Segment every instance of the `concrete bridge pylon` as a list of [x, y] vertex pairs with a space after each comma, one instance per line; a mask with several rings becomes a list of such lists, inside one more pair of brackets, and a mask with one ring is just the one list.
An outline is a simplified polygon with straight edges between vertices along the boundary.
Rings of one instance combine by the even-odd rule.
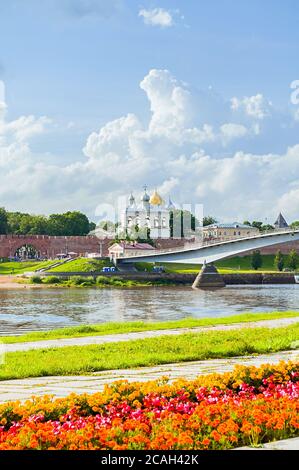
[[225, 283], [223, 277], [219, 273], [216, 267], [212, 264], [208, 264], [204, 263], [203, 267], [197, 276], [192, 286], [192, 288], [196, 289], [201, 288], [220, 288], [225, 287]]

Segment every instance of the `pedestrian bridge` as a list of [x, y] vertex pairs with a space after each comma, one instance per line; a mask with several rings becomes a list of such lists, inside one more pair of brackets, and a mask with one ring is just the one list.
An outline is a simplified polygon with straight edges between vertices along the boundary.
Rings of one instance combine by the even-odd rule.
[[299, 230], [285, 229], [281, 229], [257, 235], [221, 242], [201, 242], [189, 244], [176, 249], [166, 250], [158, 250], [147, 255], [141, 255], [121, 258], [117, 259], [122, 263], [143, 262], [157, 262], [198, 264], [211, 263], [221, 259], [238, 255], [251, 250], [257, 250], [268, 246], [295, 241], [299, 240]]

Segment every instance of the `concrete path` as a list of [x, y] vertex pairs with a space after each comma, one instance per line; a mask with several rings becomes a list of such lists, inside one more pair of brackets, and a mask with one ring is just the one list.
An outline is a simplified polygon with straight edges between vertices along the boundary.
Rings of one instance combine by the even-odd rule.
[[[146, 331], [127, 333], [98, 336], [93, 336], [70, 338], [51, 340], [45, 340], [33, 342], [8, 344], [3, 344], [1, 350], [5, 352], [24, 351], [34, 349], [55, 348], [69, 346], [80, 346], [96, 344], [104, 344], [114, 342], [123, 342], [131, 340], [150, 338], [164, 336], [170, 336], [191, 333], [200, 333], [210, 331], [229, 331], [244, 328], [249, 328], [264, 327], [273, 328], [286, 326], [297, 323], [299, 322], [299, 317], [294, 317], [292, 318], [284, 318], [273, 320], [265, 320], [254, 322], [238, 323], [227, 325], [219, 325], [206, 327], [186, 328]], [[1, 336], [0, 338], [0, 345], [1, 343]]]
[[299, 450], [299, 438], [290, 438], [292, 439], [287, 439], [264, 444], [260, 447], [242, 447], [234, 450]]
[[282, 360], [287, 361], [291, 360], [295, 361], [299, 361], [299, 351], [286, 351], [273, 354], [254, 356], [238, 357], [226, 359], [220, 359], [172, 364], [168, 364], [152, 367], [147, 367], [136, 369], [115, 370], [99, 372], [85, 376], [66, 376], [44, 377], [4, 381], [0, 381], [0, 402], [15, 400], [24, 400], [29, 398], [33, 395], [40, 396], [47, 394], [63, 397], [73, 392], [78, 394], [89, 393], [94, 393], [103, 390], [105, 384], [108, 384], [118, 380], [127, 380], [131, 382], [154, 380], [166, 376], [173, 380], [182, 377], [190, 380], [196, 378], [197, 376], [216, 372], [220, 373], [230, 371], [237, 365], [259, 366], [266, 363], [277, 363]]

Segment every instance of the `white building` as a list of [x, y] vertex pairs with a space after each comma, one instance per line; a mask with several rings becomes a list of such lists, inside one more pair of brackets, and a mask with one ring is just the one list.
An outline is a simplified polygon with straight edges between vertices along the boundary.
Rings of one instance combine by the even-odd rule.
[[150, 254], [151, 252], [156, 250], [152, 246], [146, 243], [122, 242], [118, 242], [120, 243], [115, 243], [109, 247], [109, 256], [111, 261], [115, 261], [118, 259], [128, 256], [134, 256]]
[[228, 241], [234, 239], [238, 239], [243, 237], [256, 236], [260, 233], [258, 229], [249, 225], [242, 224], [242, 223], [235, 222], [233, 223], [216, 223], [203, 227], [203, 238], [205, 241], [209, 240], [216, 239], [220, 241]]
[[135, 197], [131, 194], [128, 205], [121, 216], [120, 232], [124, 232], [130, 235], [140, 236], [142, 238], [147, 238], [148, 236], [153, 239], [162, 238], [170, 238], [170, 213], [175, 207], [169, 198], [169, 204], [166, 205], [161, 196], [155, 191], [151, 196], [147, 194], [147, 189], [145, 186], [140, 202], [135, 200]]

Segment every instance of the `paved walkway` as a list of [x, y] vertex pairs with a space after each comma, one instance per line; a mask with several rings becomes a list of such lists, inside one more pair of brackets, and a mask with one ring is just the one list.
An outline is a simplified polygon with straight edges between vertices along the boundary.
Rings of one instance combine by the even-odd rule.
[[207, 374], [215, 372], [221, 372], [231, 371], [235, 365], [252, 365], [259, 366], [266, 363], [277, 363], [281, 360], [287, 361], [290, 360], [299, 361], [299, 351], [286, 351], [273, 354], [230, 358], [172, 364], [167, 364], [159, 366], [134, 369], [104, 371], [86, 376], [62, 376], [33, 378], [16, 380], [0, 381], [0, 402], [15, 400], [24, 400], [29, 398], [33, 395], [38, 396], [48, 394], [60, 397], [66, 396], [73, 392], [78, 394], [87, 393], [94, 393], [103, 390], [104, 385], [118, 380], [139, 381], [143, 381], [154, 380], [164, 376], [169, 377], [171, 381], [181, 377], [192, 380], [199, 375]]
[[45, 340], [33, 342], [8, 344], [4, 344], [3, 347], [4, 352], [24, 351], [32, 349], [36, 349], [53, 348], [69, 346], [80, 346], [96, 344], [104, 344], [114, 342], [123, 342], [131, 340], [150, 338], [164, 336], [170, 336], [191, 333], [200, 333], [210, 331], [229, 331], [242, 328], [268, 327], [273, 328], [286, 326], [297, 323], [299, 322], [299, 317], [295, 317], [291, 318], [284, 318], [273, 320], [265, 320], [253, 322], [229, 324], [230, 325], [220, 325], [205, 327], [187, 328], [183, 328], [163, 330], [156, 330], [127, 333], [106, 335], [58, 339], [54, 340]]
[[260, 447], [244, 447], [236, 449], [234, 450], [299, 450], [299, 438], [290, 438], [292, 439], [287, 439], [269, 443], [265, 444], [264, 444]]

